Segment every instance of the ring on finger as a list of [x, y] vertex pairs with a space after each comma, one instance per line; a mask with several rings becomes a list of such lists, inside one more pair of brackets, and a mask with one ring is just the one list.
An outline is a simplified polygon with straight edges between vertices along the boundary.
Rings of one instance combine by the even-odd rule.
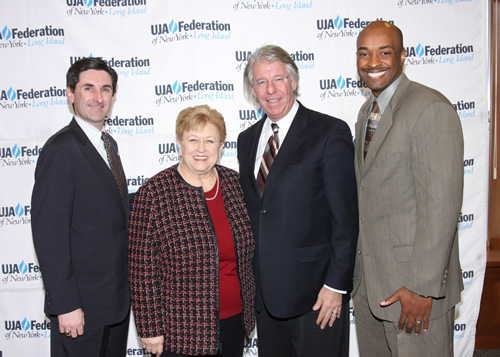
[[423, 322], [421, 321], [416, 320], [415, 322], [418, 324], [421, 324]]
[[71, 336], [71, 331], [66, 331], [65, 334], [67, 336]]

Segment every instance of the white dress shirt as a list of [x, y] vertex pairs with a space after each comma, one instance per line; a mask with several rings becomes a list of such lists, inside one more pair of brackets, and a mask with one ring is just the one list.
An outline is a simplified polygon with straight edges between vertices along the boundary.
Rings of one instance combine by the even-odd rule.
[[[267, 117], [263, 126], [257, 149], [254, 173], [256, 179], [258, 174], [262, 160], [263, 155], [269, 138], [273, 135], [273, 131], [271, 125], [274, 122], [268, 117]], [[295, 101], [290, 111], [281, 119], [274, 123], [278, 124], [279, 128], [278, 135], [279, 139], [280, 147], [282, 146], [290, 127], [297, 112], [299, 107], [298, 101]], [[339, 290], [333, 288], [326, 285], [324, 287], [334, 292], [346, 295], [347, 291]], [[279, 155], [279, 149], [278, 152]]]
[[108, 166], [109, 167], [106, 150], [105, 151], [104, 143], [101, 138], [102, 132], [94, 126], [84, 120], [80, 118], [75, 115], [74, 118], [86, 135], [103, 159]]

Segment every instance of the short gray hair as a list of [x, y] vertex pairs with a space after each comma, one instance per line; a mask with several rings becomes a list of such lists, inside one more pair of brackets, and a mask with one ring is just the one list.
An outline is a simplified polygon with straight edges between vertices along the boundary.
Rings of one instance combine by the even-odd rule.
[[253, 81], [253, 67], [256, 62], [280, 62], [284, 63], [288, 73], [292, 79], [298, 84], [294, 92], [295, 97], [299, 97], [299, 80], [300, 78], [298, 68], [296, 64], [287, 51], [276, 45], [267, 45], [258, 49], [250, 56], [244, 71], [244, 94], [246, 99], [254, 104], [258, 104], [252, 93]]

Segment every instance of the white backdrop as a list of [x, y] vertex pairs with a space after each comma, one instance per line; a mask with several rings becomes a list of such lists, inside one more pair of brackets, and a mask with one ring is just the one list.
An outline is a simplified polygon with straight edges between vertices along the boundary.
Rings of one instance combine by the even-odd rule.
[[[440, 90], [451, 100], [460, 115], [465, 135], [465, 192], [461, 220], [459, 224], [461, 257], [465, 287], [455, 320], [455, 350], [457, 356], [472, 356], [486, 259], [488, 157], [489, 7], [487, 0], [273, 0], [162, 1], [158, 0], [78, 0], [14, 1], [0, 0], [0, 265], [0, 356], [48, 356], [50, 331], [43, 313], [43, 285], [32, 243], [30, 225], [30, 200], [36, 161], [45, 140], [71, 120], [65, 89], [65, 72], [76, 59], [86, 56], [103, 57], [119, 74], [119, 87], [113, 111], [107, 128], [118, 141], [130, 191], [134, 193], [147, 178], [177, 161], [174, 126], [177, 113], [186, 106], [208, 103], [224, 115], [228, 128], [226, 147], [221, 163], [237, 170], [236, 143], [238, 133], [256, 122], [263, 115], [243, 99], [242, 73], [249, 53], [264, 44], [278, 44], [292, 54], [300, 69], [300, 100], [308, 107], [344, 119], [353, 130], [358, 110], [370, 91], [362, 86], [356, 71], [355, 44], [357, 34], [368, 22], [381, 19], [393, 22], [403, 30], [408, 55], [405, 70], [409, 78]], [[127, 355], [143, 355], [132, 322]], [[351, 356], [358, 355], [354, 326], [355, 313], [351, 307]], [[255, 335], [245, 352], [247, 356], [257, 356], [257, 339]]]

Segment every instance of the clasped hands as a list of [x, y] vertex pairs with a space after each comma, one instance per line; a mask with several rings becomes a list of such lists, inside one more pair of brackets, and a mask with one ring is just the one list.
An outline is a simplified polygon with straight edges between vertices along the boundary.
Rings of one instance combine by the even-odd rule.
[[406, 334], [410, 335], [415, 326], [415, 335], [419, 335], [423, 326], [423, 331], [427, 333], [429, 326], [429, 319], [432, 307], [432, 297], [424, 297], [420, 296], [404, 287], [399, 289], [390, 297], [380, 303], [382, 307], [388, 306], [399, 300], [401, 304], [401, 313], [398, 325], [399, 330], [403, 330], [405, 323], [406, 325]]

